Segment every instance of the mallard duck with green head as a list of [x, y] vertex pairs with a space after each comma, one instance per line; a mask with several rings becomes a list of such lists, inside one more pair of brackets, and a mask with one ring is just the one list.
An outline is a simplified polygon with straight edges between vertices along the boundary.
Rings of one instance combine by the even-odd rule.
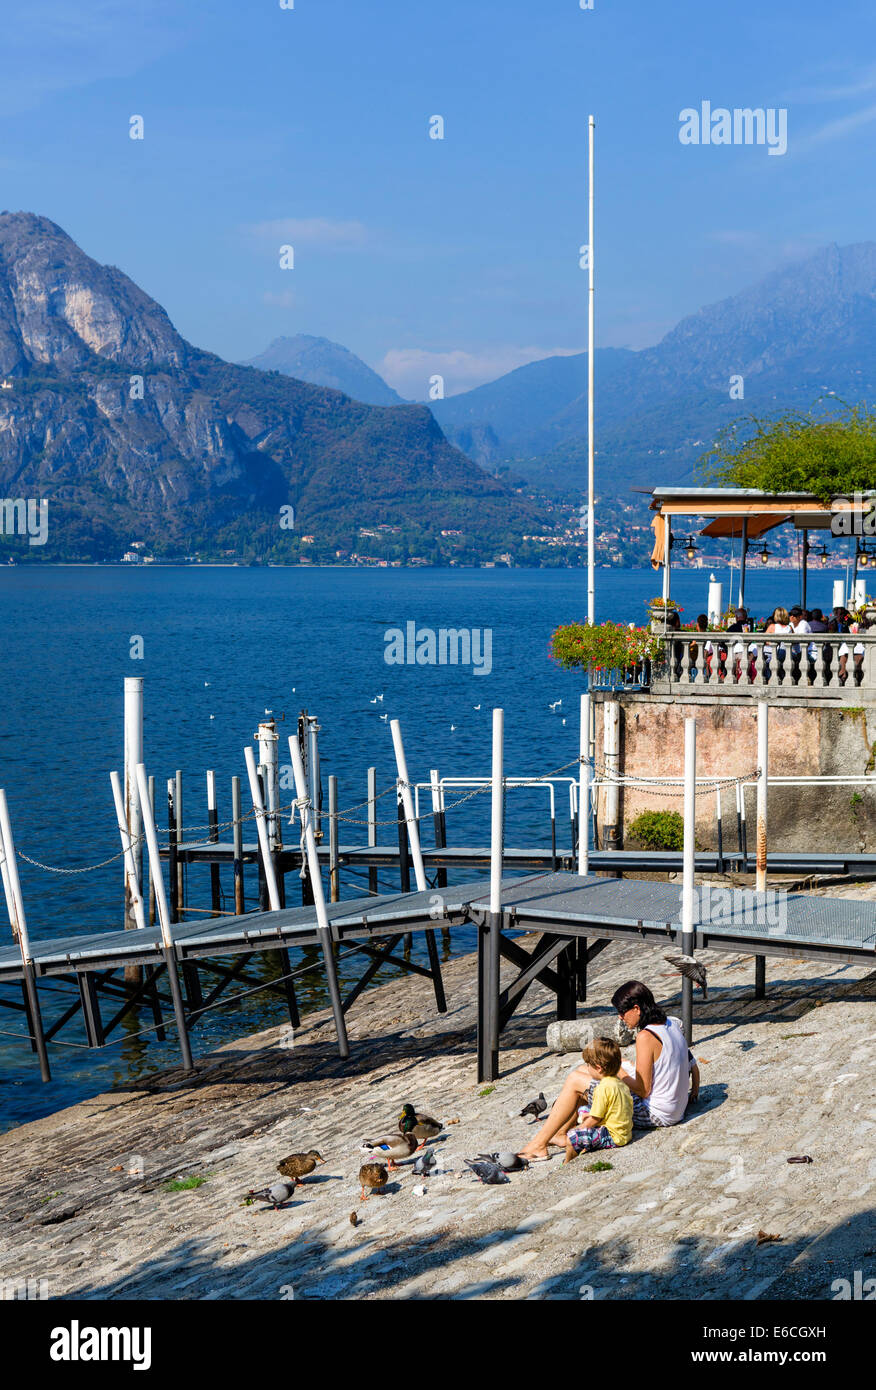
[[413, 1120], [413, 1126], [411, 1131], [417, 1139], [419, 1148], [423, 1148], [427, 1142], [434, 1139], [441, 1133], [443, 1128], [442, 1124], [428, 1115], [416, 1111], [412, 1105], [405, 1104], [401, 1113], [398, 1118], [399, 1130], [404, 1133], [405, 1122]]
[[373, 1141], [365, 1140], [361, 1146], [361, 1151], [371, 1153], [380, 1158], [387, 1160], [390, 1171], [397, 1166], [397, 1162], [410, 1158], [418, 1147], [418, 1141], [414, 1132], [416, 1117], [412, 1111], [409, 1116], [400, 1117], [399, 1126], [401, 1132]]

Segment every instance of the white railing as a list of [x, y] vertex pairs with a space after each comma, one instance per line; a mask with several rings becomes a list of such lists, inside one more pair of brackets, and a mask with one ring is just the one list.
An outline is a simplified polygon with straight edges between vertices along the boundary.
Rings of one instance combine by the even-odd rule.
[[792, 635], [711, 631], [703, 633], [680, 632], [666, 634], [663, 657], [653, 664], [650, 689], [656, 693], [707, 691], [712, 694], [756, 695], [765, 689], [802, 697], [816, 697], [827, 691], [853, 704], [855, 694], [876, 691], [876, 633], [849, 634], [819, 633]]

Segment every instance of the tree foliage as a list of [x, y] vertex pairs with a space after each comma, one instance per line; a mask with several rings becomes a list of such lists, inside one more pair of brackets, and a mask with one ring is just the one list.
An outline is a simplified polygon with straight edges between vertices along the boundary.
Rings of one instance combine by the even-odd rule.
[[851, 406], [828, 397], [830, 413], [819, 414], [819, 402], [806, 413], [791, 412], [772, 418], [745, 417], [728, 426], [701, 460], [701, 472], [708, 481], [729, 486], [752, 488], [772, 493], [808, 492], [827, 504], [836, 497], [876, 487], [876, 413], [865, 403]]

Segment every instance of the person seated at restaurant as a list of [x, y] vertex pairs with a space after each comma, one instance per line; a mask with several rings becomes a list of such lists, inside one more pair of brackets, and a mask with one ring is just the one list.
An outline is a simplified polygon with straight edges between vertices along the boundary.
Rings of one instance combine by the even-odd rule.
[[[799, 606], [794, 606], [789, 613], [790, 624], [794, 634], [809, 634], [812, 629], [803, 609]], [[793, 643], [791, 647], [791, 668], [792, 680], [795, 685], [799, 682], [802, 647], [800, 643]], [[809, 643], [807, 647], [807, 660], [814, 660], [814, 644]]]
[[[777, 607], [765, 629], [766, 634], [787, 635], [793, 631], [788, 610], [782, 607]], [[764, 678], [768, 681], [771, 677], [771, 668], [773, 652], [773, 645], [764, 643]], [[776, 650], [779, 664], [783, 664], [787, 653], [784, 645], [778, 644]]]
[[[704, 647], [704, 661], [706, 676], [711, 675], [714, 648], [712, 642], [705, 642]], [[690, 679], [695, 680], [697, 673], [695, 666], [699, 650], [699, 644], [693, 641], [690, 645], [690, 656], [691, 662]], [[696, 617], [696, 631], [700, 633], [706, 633], [709, 629], [708, 615], [702, 613]]]

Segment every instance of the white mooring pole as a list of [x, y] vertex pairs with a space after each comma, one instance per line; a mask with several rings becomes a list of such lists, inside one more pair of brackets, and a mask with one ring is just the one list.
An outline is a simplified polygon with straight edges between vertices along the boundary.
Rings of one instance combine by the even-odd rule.
[[418, 829], [399, 720], [393, 719], [390, 725], [405, 816], [417, 889], [422, 892], [427, 890], [428, 885], [425, 873]]
[[160, 852], [145, 766], [141, 762], [136, 769], [136, 778], [141, 815], [151, 870], [162, 943], [174, 1012], [180, 1039], [180, 1044], [184, 1070], [190, 1071], [194, 1069], [182, 996], [177, 969], [177, 963], [173, 940], [160, 856]]
[[267, 823], [267, 816], [263, 802], [253, 749], [247, 746], [244, 754], [253, 806], [255, 811], [257, 831], [270, 907], [274, 911], [279, 911], [281, 907], [279, 891], [270, 847]]
[[302, 832], [308, 865], [315, 912], [322, 944], [331, 1004], [337, 1033], [341, 1058], [349, 1057], [349, 1045], [327, 912], [313, 826], [314, 810], [305, 775], [304, 767], [297, 738], [289, 735], [289, 746]]
[[[756, 890], [758, 894], [767, 894], [767, 816], [768, 794], [768, 725], [769, 707], [766, 698], [758, 701], [758, 752], [757, 756], [758, 768], [756, 826]], [[765, 997], [765, 956], [755, 954], [755, 998]]]
[[[139, 878], [139, 872], [126, 813], [126, 805], [118, 771], [112, 771], [110, 775], [118, 826], [122, 844], [126, 878], [126, 903], [130, 903], [131, 911], [137, 929], [145, 929], [146, 922]], [[136, 797], [136, 764], [134, 774], [133, 790]], [[137, 820], [141, 821], [138, 804], [137, 811]]]
[[39, 1059], [42, 1080], [49, 1083], [51, 1076], [35, 981], [35, 974], [17, 865], [16, 855], [5, 790], [0, 787], [0, 859], [2, 863], [2, 880], [11, 927], [21, 953], [23, 977], [28, 1010], [29, 1031]]
[[[504, 710], [493, 709], [492, 726], [490, 898], [488, 932], [485, 951], [481, 949], [479, 962], [482, 985], [479, 1010], [480, 1068], [483, 1080], [495, 1080], [499, 1073], [499, 1010], [501, 938], [503, 920], [502, 903], [503, 848], [504, 830]], [[479, 937], [483, 941], [483, 927]]]
[[[682, 897], [682, 953], [691, 957], [694, 952], [695, 852], [696, 806], [696, 720], [690, 717], [685, 719], [684, 800], [683, 876]], [[692, 1040], [692, 1021], [693, 981], [683, 975], [682, 980], [682, 1020], [683, 1028], [689, 1047]]]
[[589, 278], [588, 301], [588, 503], [588, 624], [593, 625], [595, 621], [595, 519], [594, 496], [595, 487], [594, 446], [595, 386], [595, 278], [594, 255], [594, 166], [595, 119], [591, 114], [589, 118], [588, 183], [588, 258]]
[[590, 706], [591, 698], [589, 692], [583, 692], [580, 698], [579, 767], [578, 842], [578, 875], [585, 878], [589, 872], [590, 791]]
[[143, 830], [140, 803], [137, 787], [136, 768], [144, 759], [143, 721], [144, 703], [144, 677], [124, 677], [124, 790], [123, 809], [124, 819], [131, 842], [131, 851], [136, 867], [136, 875], [132, 877], [126, 861], [125, 928], [129, 929], [141, 926], [133, 899], [133, 884], [142, 882], [143, 868], [142, 838]]

